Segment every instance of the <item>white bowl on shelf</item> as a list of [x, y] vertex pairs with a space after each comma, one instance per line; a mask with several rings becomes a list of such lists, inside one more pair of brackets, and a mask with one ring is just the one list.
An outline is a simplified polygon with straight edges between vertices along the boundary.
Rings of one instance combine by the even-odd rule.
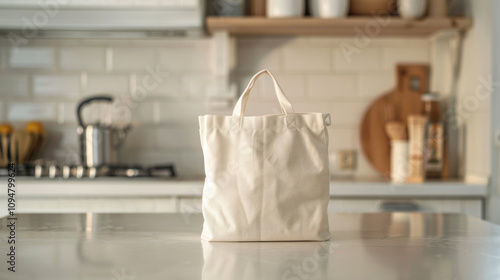
[[420, 18], [424, 16], [427, 9], [427, 0], [398, 0], [398, 10], [401, 17], [401, 18], [410, 19], [415, 19]]
[[326, 18], [342, 18], [347, 16], [349, 11], [350, 0], [309, 0], [310, 5], [309, 7], [313, 17]]
[[305, 12], [305, 0], [267, 0], [266, 5], [266, 9], [267, 17], [272, 18], [283, 18], [296, 17], [300, 17], [304, 16]]

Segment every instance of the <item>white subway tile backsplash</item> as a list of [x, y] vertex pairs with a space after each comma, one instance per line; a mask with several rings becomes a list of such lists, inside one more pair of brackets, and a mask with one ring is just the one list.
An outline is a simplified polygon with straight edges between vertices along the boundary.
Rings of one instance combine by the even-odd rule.
[[[28, 46], [19, 48], [18, 52], [0, 44], [0, 68], [3, 72], [0, 76], [0, 121], [17, 121], [40, 120], [47, 122], [51, 143], [45, 150], [44, 155], [68, 162], [78, 161], [76, 126], [76, 107], [78, 99], [91, 94], [108, 93], [116, 97], [116, 106], [97, 104], [84, 109], [84, 122], [89, 123], [111, 119], [120, 123], [132, 122], [133, 126], [122, 150], [123, 163], [146, 164], [175, 163], [181, 176], [203, 176], [203, 157], [199, 141], [198, 116], [209, 113], [230, 115], [234, 105], [232, 99], [216, 99], [217, 91], [212, 52], [213, 43], [210, 38], [174, 40], [90, 40], [82, 42], [78, 40], [33, 40]], [[242, 92], [255, 72], [264, 68], [270, 69], [291, 101], [296, 112], [318, 112], [331, 114], [333, 124], [329, 128], [330, 157], [335, 165], [338, 151], [342, 149], [355, 149], [358, 153], [357, 171], [345, 173], [332, 166], [334, 174], [368, 177], [378, 176], [364, 157], [360, 148], [358, 127], [369, 101], [395, 86], [394, 66], [398, 63], [428, 63], [430, 42], [425, 39], [372, 39], [368, 46], [352, 53], [349, 60], [341, 51], [341, 44], [353, 38], [325, 38], [321, 37], [287, 38], [250, 37], [237, 39], [237, 64], [231, 71], [231, 82], [238, 85], [238, 95]], [[246, 115], [264, 115], [281, 113], [271, 80], [263, 75], [254, 87], [247, 106]], [[136, 100], [132, 93], [143, 87], [148, 92], [145, 99]]]
[[0, 70], [3, 70], [7, 68], [8, 66], [8, 49], [7, 45], [1, 43], [0, 41]]
[[332, 67], [331, 66], [331, 49], [324, 47], [309, 47], [307, 48], [285, 48], [283, 51], [283, 63], [285, 71], [293, 71], [291, 72], [300, 71], [304, 72], [307, 71], [317, 72], [322, 71], [330, 71]]
[[375, 74], [371, 75], [360, 75], [358, 84], [360, 96], [367, 97], [371, 99], [382, 95], [383, 94], [388, 92], [396, 87], [396, 78], [395, 74]]
[[201, 149], [199, 130], [198, 126], [193, 128], [157, 128], [156, 138], [156, 142], [158, 143], [157, 147], [165, 149], [165, 148], [172, 149]]
[[113, 48], [113, 57], [112, 61], [113, 63], [112, 70], [134, 70], [141, 69], [145, 71], [146, 67], [151, 67], [149, 68], [155, 69], [157, 64], [159, 63], [156, 57], [156, 53], [154, 49], [142, 48]]
[[87, 95], [92, 94], [103, 93], [107, 93], [121, 95], [129, 93], [129, 76], [123, 75], [88, 75], [87, 80]]
[[23, 47], [13, 48], [9, 49], [9, 66], [13, 68], [51, 68], [55, 66], [55, 48], [51, 47], [39, 47], [31, 46], [29, 47]]
[[181, 84], [182, 86], [182, 92], [186, 94], [187, 96], [197, 98], [201, 98], [206, 96], [210, 94], [211, 89], [213, 89], [215, 85], [215, 81], [213, 76], [209, 75], [183, 75]]
[[56, 96], [61, 97], [78, 97], [79, 93], [80, 85], [80, 75], [35, 75], [33, 78], [33, 92], [35, 96], [40, 97]]
[[296, 103], [291, 103], [294, 107], [295, 112], [304, 113], [308, 113], [313, 112], [318, 113], [331, 114], [332, 119], [334, 118], [332, 108], [330, 103], [326, 102], [298, 102]]
[[35, 103], [31, 102], [14, 102], [7, 105], [7, 119], [10, 121], [29, 121], [33, 120], [50, 121], [55, 121], [57, 114], [56, 104], [49, 102], [39, 102]]
[[158, 102], [144, 101], [142, 102], [138, 102], [134, 108], [132, 108], [132, 122], [135, 123], [158, 123], [159, 121], [159, 104]]
[[396, 65], [406, 63], [430, 63], [430, 54], [428, 48], [413, 48], [407, 47], [409, 48], [384, 48], [383, 53], [384, 64], [384, 68], [387, 70], [395, 71]]
[[181, 76], [174, 74], [169, 74], [165, 77], [146, 73], [144, 74], [137, 74], [136, 82], [136, 86], [146, 89], [148, 96], [177, 97], [181, 95]]
[[0, 96], [14, 96], [19, 97], [28, 95], [29, 87], [29, 80], [28, 75], [20, 74], [22, 75], [10, 74], [0, 74]]
[[357, 72], [372, 71], [379, 70], [381, 67], [381, 50], [378, 48], [361, 48], [354, 51], [348, 49], [342, 48], [337, 48], [335, 51], [335, 59], [334, 57], [335, 68], [340, 71], [353, 71]]
[[[128, 133], [126, 139], [124, 143], [123, 150], [127, 151], [128, 150], [139, 149], [144, 148], [151, 149], [155, 148], [155, 149], [159, 147], [156, 136], [158, 128], [154, 127], [149, 127], [134, 126]], [[125, 155], [128, 152], [124, 152]]]
[[333, 75], [317, 75], [308, 77], [307, 81], [308, 85], [308, 92], [310, 96], [324, 99], [347, 98], [352, 98], [357, 96], [356, 83], [357, 81], [355, 75], [347, 75], [335, 74]]
[[375, 178], [384, 178], [383, 176], [375, 170], [366, 158], [363, 153], [362, 150], [358, 150], [357, 153], [356, 168], [355, 175], [359, 178], [364, 178], [369, 180]]
[[338, 154], [339, 150], [343, 150], [348, 149], [348, 150], [356, 148], [356, 144], [355, 135], [356, 137], [355, 129], [351, 128], [338, 128], [330, 126], [328, 130], [329, 136], [329, 151]]
[[165, 150], [170, 149], [174, 151], [180, 149], [197, 149], [201, 147], [198, 127], [194, 128], [168, 128], [160, 126], [161, 127], [135, 127], [130, 131], [124, 144], [124, 150], [131, 149], [150, 148], [148, 149], [156, 148], [160, 150]]
[[[306, 95], [305, 82], [305, 78], [303, 75], [283, 74], [273, 74], [277, 80], [280, 86], [285, 93], [291, 100], [291, 102], [304, 100]], [[254, 86], [251, 92], [252, 100], [270, 100], [274, 101], [277, 100], [273, 82], [271, 78], [266, 75], [262, 75], [258, 80]], [[239, 78], [239, 86], [238, 93], [242, 94], [251, 79], [252, 75], [248, 75]]]
[[280, 50], [278, 49], [257, 47], [258, 48], [241, 47], [238, 51], [237, 57], [238, 71], [243, 72], [256, 72], [263, 69], [267, 69], [271, 71], [280, 71]]
[[77, 120], [76, 115], [77, 102], [59, 102], [57, 105], [57, 122], [61, 124], [76, 124]]
[[89, 71], [96, 70], [104, 70], [105, 66], [105, 47], [64, 47], [60, 49], [59, 58], [60, 68], [66, 70], [85, 70]]
[[206, 47], [190, 48], [189, 47], [183, 48], [174, 48], [164, 49], [160, 51], [160, 60], [161, 68], [168, 71], [177, 72], [181, 71], [208, 72], [213, 69], [213, 64], [211, 52], [211, 48], [209, 44], [207, 44]]
[[165, 123], [179, 123], [195, 125], [198, 124], [198, 116], [206, 114], [207, 111], [206, 104], [201, 102], [174, 101], [168, 102], [161, 102], [159, 105], [160, 115], [160, 122]]
[[204, 171], [204, 160], [202, 150], [200, 145], [199, 147], [192, 150], [192, 151], [180, 153], [179, 161], [177, 165], [179, 174], [181, 176], [204, 176], [205, 172]]
[[361, 121], [368, 104], [367, 102], [334, 102], [332, 112], [333, 110], [332, 123], [334, 125], [341, 125], [358, 126]]
[[2, 102], [0, 102], [0, 122], [6, 121], [5, 120], [5, 112], [4, 103]]

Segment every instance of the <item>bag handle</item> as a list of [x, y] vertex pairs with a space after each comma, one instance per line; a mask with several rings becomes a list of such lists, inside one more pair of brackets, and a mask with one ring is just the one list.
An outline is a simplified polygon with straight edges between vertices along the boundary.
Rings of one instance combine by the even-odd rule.
[[250, 81], [248, 85], [239, 99], [234, 108], [232, 116], [235, 118], [241, 119], [244, 115], [246, 107], [250, 92], [254, 86], [256, 81], [262, 74], [266, 74], [270, 76], [273, 81], [276, 95], [280, 104], [281, 109], [283, 114], [287, 116], [287, 122], [291, 121], [294, 113], [293, 107], [281, 88], [273, 75], [266, 69], [264, 69], [255, 74]]

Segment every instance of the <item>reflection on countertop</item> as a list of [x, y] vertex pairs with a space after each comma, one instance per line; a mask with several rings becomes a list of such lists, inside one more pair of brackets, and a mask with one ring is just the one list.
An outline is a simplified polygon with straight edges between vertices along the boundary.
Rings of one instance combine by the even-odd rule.
[[[332, 238], [329, 242], [219, 242], [208, 243], [200, 240], [203, 218], [198, 214], [89, 214], [20, 214], [17, 231], [19, 247], [17, 254], [19, 269], [14, 279], [33, 279], [33, 274], [42, 279], [65, 279], [78, 277], [82, 279], [114, 279], [114, 274], [133, 276], [137, 279], [283, 279], [344, 279], [497, 279], [500, 275], [498, 260], [500, 256], [500, 227], [461, 214], [387, 213], [355, 214], [329, 214]], [[7, 235], [7, 219], [1, 219], [0, 234]], [[0, 270], [0, 278], [11, 277], [7, 270]], [[6, 240], [2, 239], [0, 244], [3, 249], [6, 245]]]

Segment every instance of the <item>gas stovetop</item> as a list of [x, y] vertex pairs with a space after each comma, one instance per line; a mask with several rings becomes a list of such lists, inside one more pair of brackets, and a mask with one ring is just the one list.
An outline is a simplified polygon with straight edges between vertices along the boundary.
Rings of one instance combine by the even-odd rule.
[[[173, 164], [165, 164], [148, 166], [138, 165], [109, 165], [97, 167], [87, 167], [80, 165], [61, 165], [54, 161], [37, 161], [32, 163], [16, 165], [16, 176], [25, 176], [39, 178], [50, 178], [54, 179], [59, 178], [67, 179], [74, 178], [78, 179], [85, 178], [112, 177], [126, 177], [124, 178], [140, 177], [173, 178], [177, 175]], [[0, 169], [0, 176], [7, 176], [7, 169]]]

